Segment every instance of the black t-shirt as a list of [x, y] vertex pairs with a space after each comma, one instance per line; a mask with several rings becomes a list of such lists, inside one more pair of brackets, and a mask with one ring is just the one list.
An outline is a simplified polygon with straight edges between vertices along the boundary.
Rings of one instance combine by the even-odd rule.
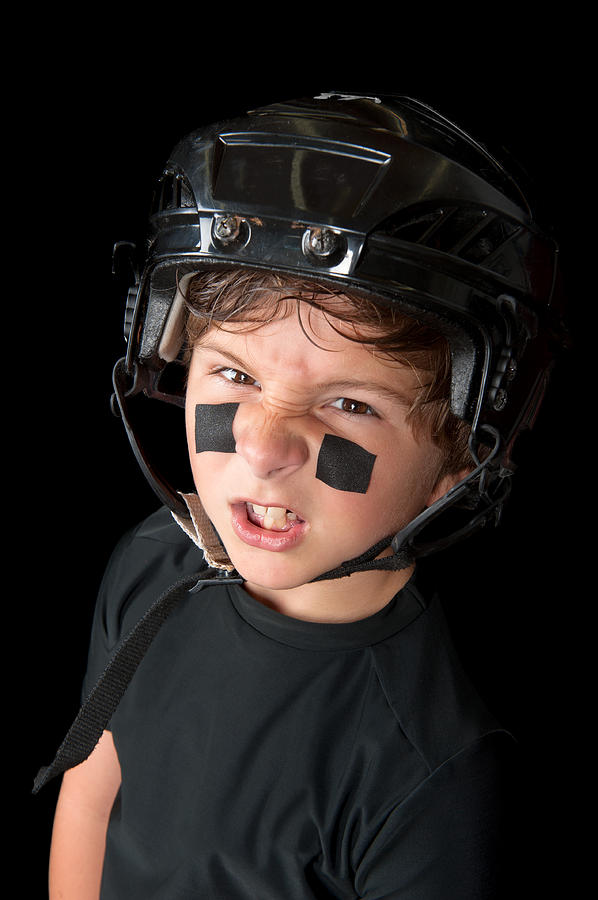
[[[101, 898], [105, 900], [306, 900], [310, 898], [361, 898], [365, 900], [485, 900], [499, 896], [497, 882], [513, 741], [485, 709], [458, 664], [438, 600], [425, 600], [414, 579], [382, 610], [365, 620], [343, 624], [310, 623], [283, 616], [250, 597], [240, 586], [216, 586], [189, 595], [169, 617], [145, 656], [110, 724], [124, 777], [109, 824]], [[169, 583], [202, 567], [200, 553], [163, 509], [120, 543], [107, 570], [96, 611], [85, 691], [90, 689], [116, 645]]]

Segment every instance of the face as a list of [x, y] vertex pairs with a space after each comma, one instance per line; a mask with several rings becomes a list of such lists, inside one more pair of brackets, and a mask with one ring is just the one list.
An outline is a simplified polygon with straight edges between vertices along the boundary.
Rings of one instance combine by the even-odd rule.
[[[440, 451], [425, 436], [415, 436], [406, 416], [418, 384], [416, 372], [375, 356], [370, 348], [336, 333], [319, 310], [311, 309], [307, 338], [295, 313], [247, 332], [243, 323], [228, 323], [226, 331], [211, 327], [194, 349], [190, 366], [186, 403], [187, 438], [195, 484], [204, 507], [219, 534], [236, 569], [249, 584], [273, 591], [305, 585], [318, 575], [363, 552], [379, 540], [393, 534], [449, 488], [453, 481], [437, 481], [441, 465]], [[196, 408], [222, 406], [215, 416], [232, 435], [229, 452], [207, 449], [196, 443]]]

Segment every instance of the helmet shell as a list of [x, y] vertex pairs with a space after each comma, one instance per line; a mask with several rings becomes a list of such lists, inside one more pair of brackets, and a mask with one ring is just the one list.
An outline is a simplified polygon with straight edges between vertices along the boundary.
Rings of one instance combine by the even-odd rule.
[[381, 304], [397, 304], [405, 313], [433, 325], [448, 338], [452, 357], [451, 408], [455, 414], [470, 424], [478, 441], [501, 442], [496, 462], [505, 467], [516, 435], [534, 419], [561, 334], [556, 244], [537, 227], [522, 191], [504, 168], [482, 145], [428, 106], [408, 97], [323, 94], [255, 109], [238, 118], [205, 126], [186, 136], [173, 151], [159, 181], [151, 214], [143, 272], [127, 314], [128, 348], [125, 369], [129, 380], [128, 391], [182, 403], [182, 381], [172, 376], [180, 347], [184, 309], [177, 285], [184, 275], [212, 266], [261, 268], [311, 277], [325, 284], [361, 292]]

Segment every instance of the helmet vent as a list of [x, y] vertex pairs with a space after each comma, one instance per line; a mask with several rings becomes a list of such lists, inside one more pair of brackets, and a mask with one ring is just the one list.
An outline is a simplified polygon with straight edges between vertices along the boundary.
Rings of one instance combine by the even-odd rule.
[[155, 190], [152, 208], [152, 214], [174, 209], [189, 208], [196, 208], [196, 203], [192, 189], [187, 179], [183, 174], [167, 169], [162, 173]]
[[417, 244], [455, 256], [475, 264], [492, 268], [492, 257], [521, 230], [521, 226], [482, 208], [447, 206], [421, 212], [406, 220], [389, 222], [382, 228], [382, 232], [397, 239]]

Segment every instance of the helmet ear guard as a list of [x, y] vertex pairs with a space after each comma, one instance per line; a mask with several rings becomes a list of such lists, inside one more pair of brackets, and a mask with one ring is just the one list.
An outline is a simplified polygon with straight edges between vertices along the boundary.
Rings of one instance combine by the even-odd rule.
[[472, 470], [464, 479], [389, 540], [394, 557], [350, 561], [336, 570], [339, 575], [370, 568], [404, 567], [406, 560], [430, 554], [498, 519], [510, 492], [513, 447], [520, 432], [533, 425], [556, 354], [564, 346], [557, 278], [557, 246], [534, 225], [527, 203], [511, 178], [481, 146], [431, 109], [408, 98], [323, 96], [258, 109], [238, 120], [206, 127], [182, 140], [176, 147], [160, 181], [151, 225], [146, 266], [129, 291], [126, 313], [127, 355], [115, 365], [113, 408], [122, 416], [135, 456], [161, 502], [184, 519], [190, 514], [173, 479], [156, 463], [151, 437], [141, 438], [135, 411], [139, 398], [147, 397], [183, 407], [186, 373], [181, 358], [186, 310], [184, 298], [190, 277], [208, 267], [264, 269], [307, 276], [338, 289], [354, 290], [380, 304], [391, 304], [442, 332], [449, 343], [452, 363], [451, 406], [453, 413], [471, 425]]

